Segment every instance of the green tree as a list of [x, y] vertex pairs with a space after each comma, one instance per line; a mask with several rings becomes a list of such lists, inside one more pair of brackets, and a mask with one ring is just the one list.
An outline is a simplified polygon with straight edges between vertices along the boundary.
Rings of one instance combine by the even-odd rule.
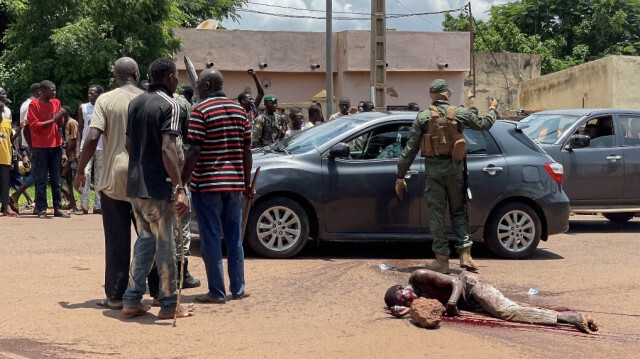
[[146, 67], [155, 59], [161, 57], [171, 57], [181, 46], [180, 40], [174, 36], [172, 29], [182, 26], [192, 26], [207, 18], [221, 20], [226, 18], [237, 19], [236, 8], [245, 4], [247, 0], [182, 0], [178, 1], [164, 0], [58, 0], [54, 3], [47, 0], [14, 1], [0, 0], [13, 3], [10, 14], [14, 15], [14, 22], [9, 25], [2, 40], [5, 48], [0, 59], [0, 83], [4, 83], [13, 99], [19, 103], [31, 83], [47, 79], [57, 84], [59, 100], [75, 109], [82, 100], [88, 86], [96, 83], [110, 88], [112, 62], [118, 57], [129, 56], [137, 60], [141, 68], [141, 73], [146, 73]]
[[[614, 54], [636, 55], [640, 54], [640, 0], [522, 0], [491, 7], [489, 20], [485, 22], [476, 20], [474, 24], [475, 33], [474, 50], [479, 51], [536, 53], [541, 55], [543, 73], [555, 72], [581, 63]], [[446, 14], [443, 23], [444, 31], [469, 31], [469, 23], [467, 14], [460, 14], [456, 17]]]

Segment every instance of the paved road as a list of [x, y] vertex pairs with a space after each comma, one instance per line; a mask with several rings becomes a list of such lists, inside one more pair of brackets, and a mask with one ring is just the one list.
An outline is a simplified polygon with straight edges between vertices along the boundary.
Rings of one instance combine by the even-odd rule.
[[[470, 317], [443, 322], [438, 330], [419, 329], [406, 320], [389, 317], [383, 310], [383, 293], [392, 284], [406, 281], [411, 270], [418, 268], [431, 258], [428, 243], [330, 244], [308, 248], [294, 260], [270, 260], [248, 257], [246, 263], [247, 288], [253, 293], [249, 298], [224, 305], [197, 305], [196, 317], [179, 320], [177, 328], [171, 328], [171, 321], [158, 321], [156, 307], [147, 315], [131, 319], [118, 312], [99, 308], [95, 304], [103, 295], [103, 248], [100, 216], [88, 215], [69, 219], [0, 218], [0, 285], [4, 301], [0, 311], [0, 358], [174, 357], [253, 358], [351, 358], [401, 356], [448, 358], [578, 357], [583, 358], [634, 358], [640, 348], [640, 269], [640, 217], [624, 225], [615, 225], [597, 216], [573, 216], [569, 233], [554, 236], [542, 244], [532, 259], [519, 261], [497, 260], [477, 245], [474, 250], [482, 275], [512, 299], [547, 307], [588, 311], [600, 321], [602, 331], [590, 336], [566, 329], [476, 321]], [[203, 262], [197, 256], [189, 263], [195, 276], [205, 279]], [[189, 302], [204, 289], [185, 290], [184, 301]], [[397, 267], [400, 271], [382, 271], [377, 267], [381, 262]], [[526, 295], [529, 287], [539, 290], [538, 296]]]

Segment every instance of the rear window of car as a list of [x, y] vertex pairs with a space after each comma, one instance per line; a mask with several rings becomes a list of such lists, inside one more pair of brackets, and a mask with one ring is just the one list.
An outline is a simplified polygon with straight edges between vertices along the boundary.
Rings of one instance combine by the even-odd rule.
[[514, 138], [520, 142], [525, 146], [530, 149], [534, 152], [539, 153], [545, 153], [534, 141], [522, 132], [516, 130], [508, 132], [514, 137], [512, 138]]

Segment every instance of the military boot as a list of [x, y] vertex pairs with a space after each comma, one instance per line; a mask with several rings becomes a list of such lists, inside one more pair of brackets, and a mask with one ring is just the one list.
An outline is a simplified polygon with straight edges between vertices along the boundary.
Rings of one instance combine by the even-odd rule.
[[442, 273], [447, 274], [450, 272], [449, 267], [449, 257], [446, 255], [436, 254], [436, 258], [435, 260], [431, 262], [426, 264], [425, 267], [426, 269]]
[[477, 272], [479, 268], [472, 258], [470, 253], [471, 251], [471, 247], [466, 247], [459, 252], [460, 260], [460, 267], [469, 271], [476, 272]]
[[[200, 287], [202, 285], [201, 284], [200, 280], [195, 278], [189, 273], [188, 268], [188, 260], [189, 259], [185, 258], [184, 263], [183, 284], [183, 289]], [[178, 267], [178, 272], [180, 269], [180, 262], [177, 263]]]

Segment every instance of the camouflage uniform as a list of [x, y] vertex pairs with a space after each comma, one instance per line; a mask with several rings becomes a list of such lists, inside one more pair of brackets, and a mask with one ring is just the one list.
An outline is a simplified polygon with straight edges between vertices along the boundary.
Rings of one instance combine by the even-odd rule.
[[[445, 231], [445, 212], [448, 203], [452, 228], [457, 241], [455, 249], [459, 252], [473, 244], [469, 238], [468, 219], [465, 206], [466, 198], [466, 189], [464, 185], [464, 161], [453, 161], [450, 155], [425, 157], [426, 188], [424, 193], [428, 206], [429, 229], [433, 240], [432, 250], [437, 254], [449, 257], [450, 251]], [[399, 159], [397, 177], [403, 179], [419, 150], [420, 136], [428, 132], [428, 122], [431, 112], [427, 109], [419, 113], [413, 124], [407, 143]], [[493, 108], [485, 117], [480, 117], [472, 113], [466, 108], [460, 107], [455, 110], [455, 118], [458, 123], [458, 129], [461, 133], [465, 126], [475, 130], [485, 130], [490, 128], [496, 120], [497, 114]], [[442, 117], [446, 116], [450, 104], [444, 100], [437, 100], [432, 103]], [[443, 80], [445, 90], [437, 92], [444, 92], [449, 89]]]
[[260, 147], [267, 146], [279, 141], [285, 137], [286, 128], [283, 125], [278, 115], [275, 114], [271, 115], [265, 113], [260, 115], [256, 118], [252, 127], [252, 147]]

